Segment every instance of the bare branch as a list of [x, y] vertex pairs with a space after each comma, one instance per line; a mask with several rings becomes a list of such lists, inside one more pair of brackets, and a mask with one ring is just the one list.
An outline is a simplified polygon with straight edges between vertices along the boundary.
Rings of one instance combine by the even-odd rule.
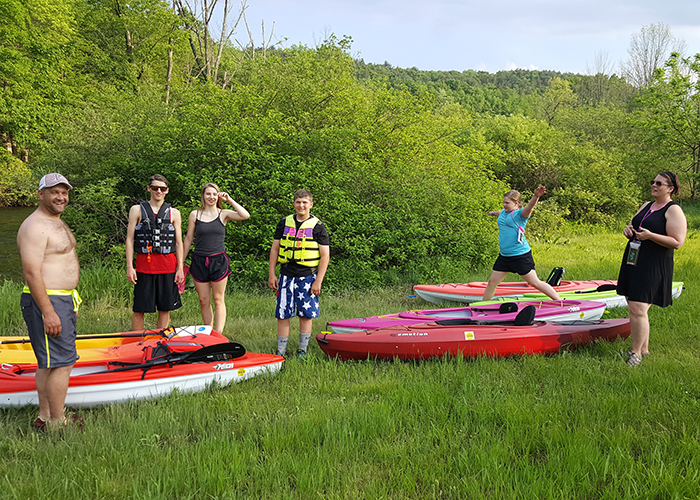
[[629, 59], [621, 64], [621, 75], [632, 85], [639, 88], [647, 87], [653, 76], [654, 71], [662, 66], [673, 51], [679, 52], [685, 48], [685, 41], [674, 37], [666, 24], [658, 23], [643, 27], [640, 33], [633, 33], [628, 51]]

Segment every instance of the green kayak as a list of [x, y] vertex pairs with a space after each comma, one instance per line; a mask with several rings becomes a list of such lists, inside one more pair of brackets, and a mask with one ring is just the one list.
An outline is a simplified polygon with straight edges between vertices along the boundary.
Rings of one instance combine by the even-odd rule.
[[[559, 295], [565, 300], [590, 300], [605, 303], [608, 309], [618, 307], [626, 307], [627, 303], [624, 296], [618, 295], [615, 289], [610, 285], [604, 285], [595, 289], [566, 292], [560, 292]], [[542, 293], [526, 293], [521, 297], [503, 297], [489, 301], [475, 302], [470, 304], [471, 306], [492, 304], [503, 302], [514, 302], [520, 300], [546, 300], [547, 296]], [[683, 288], [683, 282], [672, 282], [672, 295], [675, 300], [681, 295]]]

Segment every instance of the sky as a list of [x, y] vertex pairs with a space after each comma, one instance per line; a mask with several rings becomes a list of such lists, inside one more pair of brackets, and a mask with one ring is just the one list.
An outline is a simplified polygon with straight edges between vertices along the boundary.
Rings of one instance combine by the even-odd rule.
[[[494, 72], [519, 68], [588, 74], [602, 58], [613, 72], [619, 72], [619, 63], [627, 59], [631, 37], [645, 26], [660, 23], [667, 25], [674, 37], [685, 40], [688, 54], [700, 52], [700, 2], [695, 0], [352, 0], [247, 0], [246, 19], [257, 46], [261, 46], [263, 22], [266, 40], [272, 31], [272, 43], [281, 42], [283, 47], [298, 45], [314, 47], [332, 33], [339, 39], [346, 35], [352, 38], [351, 55], [368, 63], [388, 63], [395, 67], [429, 70], [480, 70]], [[247, 42], [245, 30], [239, 29], [235, 38]]]

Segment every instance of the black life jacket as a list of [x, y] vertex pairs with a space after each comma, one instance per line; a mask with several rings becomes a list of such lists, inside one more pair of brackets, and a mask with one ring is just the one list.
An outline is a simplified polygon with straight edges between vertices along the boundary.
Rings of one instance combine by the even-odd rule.
[[135, 239], [134, 250], [138, 253], [151, 253], [155, 252], [163, 254], [175, 253], [176, 230], [172, 224], [171, 205], [164, 202], [156, 216], [148, 202], [141, 202], [141, 222], [136, 225], [134, 239]]

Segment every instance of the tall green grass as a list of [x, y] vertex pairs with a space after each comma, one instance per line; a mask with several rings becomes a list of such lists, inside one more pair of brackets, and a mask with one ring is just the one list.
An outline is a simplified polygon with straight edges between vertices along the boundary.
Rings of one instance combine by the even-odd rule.
[[[700, 360], [700, 329], [697, 325], [700, 275], [697, 230], [693, 229], [684, 248], [676, 254], [676, 280], [684, 281], [687, 288], [671, 308], [651, 308], [651, 353], [638, 368], [628, 368], [619, 354], [630, 342], [601, 343], [558, 355], [500, 359], [446, 359], [411, 363], [370, 361], [343, 363], [326, 358], [312, 339], [308, 361], [289, 360], [279, 374], [192, 395], [175, 393], [162, 399], [79, 411], [85, 419], [85, 431], [38, 435], [30, 430], [37, 408], [8, 409], [0, 412], [0, 497], [29, 499], [206, 498], [454, 499], [475, 498], [700, 498]], [[624, 243], [618, 232], [568, 236], [532, 242], [539, 274], [544, 277], [553, 266], [565, 266], [568, 279], [616, 279]], [[84, 271], [80, 283], [85, 302], [79, 318], [79, 331], [122, 331], [130, 328], [130, 289], [121, 270], [104, 269]], [[255, 352], [275, 350], [274, 293], [250, 295], [235, 291], [227, 296], [228, 318], [226, 334]], [[314, 334], [324, 330], [325, 321], [425, 307], [426, 303], [412, 297], [409, 284], [374, 290], [321, 295], [322, 318], [314, 323]], [[16, 311], [20, 286], [6, 282], [0, 289], [0, 300], [4, 332], [22, 333], [22, 315]], [[185, 292], [183, 309], [173, 313], [173, 324], [192, 324], [201, 321], [195, 291]], [[486, 280], [488, 268], [450, 279]], [[606, 317], [623, 317], [627, 310], [617, 308]]]

